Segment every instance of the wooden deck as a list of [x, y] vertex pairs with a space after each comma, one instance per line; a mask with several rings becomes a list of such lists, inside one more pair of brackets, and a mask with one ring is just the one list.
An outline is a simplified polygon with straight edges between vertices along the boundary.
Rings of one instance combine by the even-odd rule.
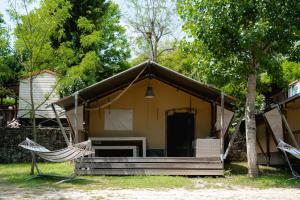
[[181, 175], [198, 176], [211, 175], [216, 176], [220, 176], [224, 175], [223, 164], [218, 157], [201, 158], [189, 157], [135, 157], [137, 158], [129, 157], [93, 157], [91, 158], [84, 158], [81, 162], [80, 160], [76, 162], [75, 169], [76, 174], [81, 175]]

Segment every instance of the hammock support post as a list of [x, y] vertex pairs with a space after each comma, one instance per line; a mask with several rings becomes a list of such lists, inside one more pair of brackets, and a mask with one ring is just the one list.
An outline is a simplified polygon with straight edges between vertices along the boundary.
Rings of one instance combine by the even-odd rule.
[[56, 119], [58, 123], [64, 138], [68, 146], [70, 143], [70, 142], [64, 129], [61, 121], [59, 117], [55, 108], [54, 104], [51, 104], [52, 109], [55, 114]]
[[78, 103], [78, 92], [75, 92], [74, 95], [75, 106], [74, 111], [74, 133], [75, 137], [74, 139], [74, 143], [78, 143], [78, 121], [77, 117]]
[[220, 154], [221, 160], [224, 156], [224, 138], [225, 134], [224, 125], [224, 94], [222, 91], [221, 96], [221, 109], [220, 128], [221, 128], [220, 139], [221, 144], [220, 147], [221, 145], [220, 152], [221, 150]]

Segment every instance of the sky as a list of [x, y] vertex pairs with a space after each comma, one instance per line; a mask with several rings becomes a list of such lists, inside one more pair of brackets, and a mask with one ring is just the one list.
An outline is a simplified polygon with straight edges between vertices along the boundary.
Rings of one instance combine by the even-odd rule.
[[7, 13], [6, 12], [7, 8], [8, 10], [8, 0], [0, 0], [0, 13], [5, 16], [4, 17], [5, 22], [10, 23], [10, 19]]

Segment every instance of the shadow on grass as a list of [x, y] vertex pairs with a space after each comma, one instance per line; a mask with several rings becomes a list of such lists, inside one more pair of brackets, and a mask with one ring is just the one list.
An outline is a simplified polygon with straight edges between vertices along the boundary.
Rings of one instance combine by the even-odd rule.
[[84, 185], [91, 184], [99, 183], [99, 181], [94, 180], [82, 177], [75, 177], [75, 179], [59, 184], [55, 184], [61, 181], [66, 179], [69, 177], [65, 177], [51, 176], [51, 174], [47, 174], [47, 176], [42, 176], [38, 177], [27, 175], [22, 174], [20, 173], [21, 174], [8, 178], [0, 179], [0, 181], [4, 184], [14, 185], [16, 186], [23, 187], [27, 188], [27, 187], [31, 188], [46, 187], [62, 188], [67, 187]]
[[225, 165], [225, 171], [227, 171], [231, 173], [232, 174], [240, 175], [244, 175], [247, 174], [248, 170], [245, 164], [237, 163], [229, 163]]
[[251, 178], [247, 176], [247, 163], [231, 163], [225, 165], [225, 178], [227, 182], [229, 182], [234, 185], [238, 185], [251, 186], [259, 188], [281, 187], [300, 188], [300, 180], [294, 179], [289, 170], [285, 168], [281, 167], [259, 166], [259, 170], [260, 174], [257, 178]]

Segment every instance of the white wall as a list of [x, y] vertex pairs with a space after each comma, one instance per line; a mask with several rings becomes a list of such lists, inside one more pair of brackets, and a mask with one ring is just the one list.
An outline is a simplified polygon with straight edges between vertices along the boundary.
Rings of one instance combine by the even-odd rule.
[[[41, 104], [46, 98], [50, 93], [50, 96], [46, 102], [40, 106], [37, 112], [36, 113], [36, 118], [55, 118], [55, 115], [50, 106], [47, 108], [45, 107], [55, 101], [59, 100], [59, 96], [55, 91], [55, 89], [53, 92], [54, 86], [55, 88], [56, 79], [55, 75], [45, 72], [42, 73], [37, 75], [36, 75], [34, 79], [33, 80], [33, 90], [34, 102], [35, 106], [37, 106]], [[25, 113], [27, 113], [30, 108], [30, 104], [26, 103], [28, 102], [32, 102], [30, 100], [30, 93], [29, 78], [25, 78], [27, 79], [23, 79], [20, 81], [19, 92], [19, 108], [18, 117], [27, 118], [31, 115]], [[60, 107], [56, 106], [56, 109], [58, 113], [62, 112], [63, 111]], [[23, 109], [27, 109], [28, 110], [23, 110]], [[23, 116], [25, 114], [27, 115]]]

